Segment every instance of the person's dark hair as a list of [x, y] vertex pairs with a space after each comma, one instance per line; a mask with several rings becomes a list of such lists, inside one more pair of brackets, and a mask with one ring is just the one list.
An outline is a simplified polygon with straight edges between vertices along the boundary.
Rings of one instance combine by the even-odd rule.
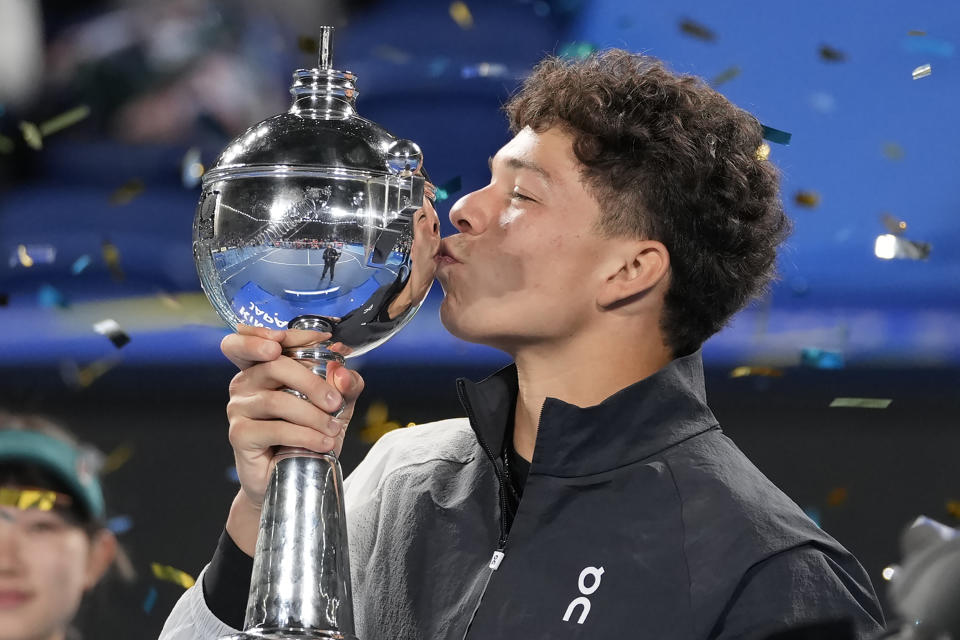
[[763, 293], [775, 274], [776, 250], [792, 228], [781, 206], [778, 169], [757, 153], [763, 142], [761, 123], [694, 76], [672, 74], [656, 58], [612, 49], [575, 62], [551, 56], [540, 63], [505, 107], [514, 134], [528, 126], [539, 132], [558, 125], [574, 136], [573, 151], [580, 162], [585, 186], [601, 206], [600, 232], [611, 235], [630, 235], [662, 242], [670, 253], [671, 273], [661, 325], [668, 346], [677, 357], [694, 351], [752, 299]]

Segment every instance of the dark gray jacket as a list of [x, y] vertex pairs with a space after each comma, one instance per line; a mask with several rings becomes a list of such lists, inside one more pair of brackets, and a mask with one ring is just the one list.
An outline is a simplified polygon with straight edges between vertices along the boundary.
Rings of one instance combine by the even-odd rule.
[[[512, 366], [479, 384], [458, 382], [468, 417], [395, 431], [382, 438], [348, 480], [346, 495], [358, 636], [362, 639], [476, 639], [647, 638], [653, 639], [762, 638], [789, 625], [844, 617], [852, 620], [863, 639], [880, 631], [883, 616], [865, 571], [844, 548], [817, 527], [724, 436], [705, 402], [700, 352], [678, 359], [654, 375], [623, 390], [594, 407], [580, 408], [549, 398], [543, 407], [534, 456], [519, 509], [507, 536], [500, 452], [516, 395], [516, 373]], [[216, 620], [196, 587], [174, 608], [162, 639], [201, 639], [196, 630], [214, 630]]]

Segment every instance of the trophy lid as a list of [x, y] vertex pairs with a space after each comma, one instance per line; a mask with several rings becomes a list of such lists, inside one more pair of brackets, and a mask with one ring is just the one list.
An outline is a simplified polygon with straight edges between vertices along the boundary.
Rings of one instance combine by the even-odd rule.
[[272, 172], [288, 175], [303, 170], [343, 171], [348, 174], [361, 174], [371, 179], [377, 176], [410, 175], [420, 168], [422, 157], [419, 147], [410, 140], [399, 140], [377, 124], [358, 115], [355, 106], [357, 94], [356, 77], [352, 72], [332, 69], [332, 27], [321, 27], [319, 67], [294, 71], [291, 89], [294, 101], [288, 112], [273, 116], [251, 127], [231, 142], [204, 176], [204, 183]]

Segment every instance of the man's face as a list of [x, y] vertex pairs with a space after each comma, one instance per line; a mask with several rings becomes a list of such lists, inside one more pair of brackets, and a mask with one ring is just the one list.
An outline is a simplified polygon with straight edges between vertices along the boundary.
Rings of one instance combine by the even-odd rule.
[[596, 309], [596, 288], [604, 279], [600, 265], [607, 241], [594, 228], [600, 214], [599, 205], [581, 183], [580, 166], [572, 150], [572, 136], [557, 127], [539, 133], [525, 127], [491, 159], [491, 184], [460, 199], [448, 214], [458, 233], [443, 240], [437, 275], [446, 295], [441, 307], [441, 319], [449, 331], [464, 340], [491, 345], [512, 354], [523, 345], [570, 339], [583, 329]]
[[55, 637], [65, 629], [74, 615], [90, 578], [89, 568], [90, 540], [81, 528], [69, 523], [60, 515], [51, 511], [23, 510], [0, 506], [0, 640], [44, 640]]

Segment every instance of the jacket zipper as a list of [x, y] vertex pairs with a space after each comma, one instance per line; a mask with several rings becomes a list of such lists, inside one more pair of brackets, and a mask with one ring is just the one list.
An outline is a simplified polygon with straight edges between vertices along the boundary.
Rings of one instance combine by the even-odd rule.
[[499, 488], [500, 518], [500, 533], [497, 548], [493, 553], [491, 560], [488, 566], [488, 574], [479, 598], [463, 635], [464, 640], [467, 636], [481, 604], [487, 588], [494, 572], [497, 570], [505, 555], [505, 546], [507, 541], [506, 516], [508, 507], [505, 490], [505, 481], [500, 469], [497, 465], [497, 460], [477, 429], [475, 417], [470, 404], [466, 397], [462, 380], [457, 380], [457, 387], [458, 397], [467, 414], [468, 419], [473, 426], [478, 441], [494, 466], [497, 477]]

